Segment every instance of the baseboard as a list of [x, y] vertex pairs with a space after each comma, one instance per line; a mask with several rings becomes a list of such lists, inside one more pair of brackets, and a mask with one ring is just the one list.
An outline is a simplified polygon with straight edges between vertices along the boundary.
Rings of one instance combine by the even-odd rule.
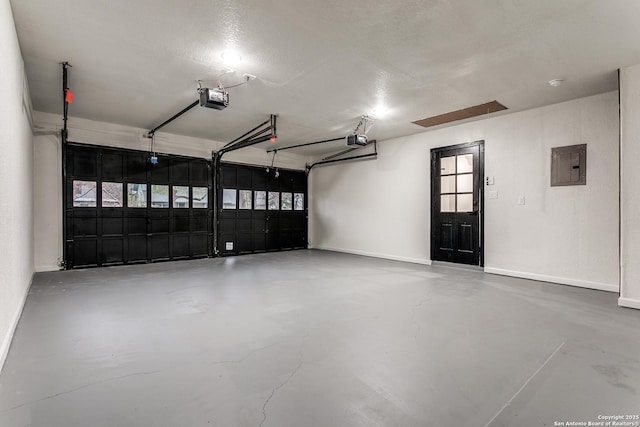
[[493, 274], [521, 278], [546, 282], [554, 283], [604, 291], [614, 292], [619, 293], [619, 288], [617, 285], [579, 280], [561, 277], [509, 270], [489, 267], [485, 267], [483, 272]]
[[43, 272], [60, 271], [61, 269], [61, 267], [57, 265], [44, 265], [42, 266], [36, 266], [35, 268], [35, 272]]
[[640, 300], [633, 299], [629, 298], [620, 297], [618, 300], [618, 305], [622, 307], [631, 308], [640, 310]]
[[386, 259], [405, 262], [426, 265], [431, 265], [431, 260], [427, 259], [423, 259], [404, 257], [392, 255], [361, 251], [349, 249], [338, 248], [323, 246], [314, 246], [313, 249], [331, 251], [365, 256]]
[[12, 320], [8, 331], [0, 347], [0, 373], [1, 373], [5, 362], [8, 355], [11, 343], [26, 302], [27, 297], [30, 291], [31, 286], [33, 282], [33, 274], [31, 280], [24, 294], [21, 302], [14, 315]]

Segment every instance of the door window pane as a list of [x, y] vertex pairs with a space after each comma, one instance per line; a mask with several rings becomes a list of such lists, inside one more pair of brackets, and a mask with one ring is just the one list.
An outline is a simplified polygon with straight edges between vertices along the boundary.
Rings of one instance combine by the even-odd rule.
[[282, 196], [281, 205], [282, 203], [281, 209], [284, 210], [292, 210], [292, 193], [285, 193], [283, 192], [281, 198]]
[[151, 208], [169, 208], [169, 185], [151, 185]]
[[455, 212], [455, 195], [441, 195], [441, 212]]
[[442, 176], [441, 179], [441, 188], [440, 192], [443, 193], [455, 193], [455, 176], [453, 175], [451, 176]]
[[208, 187], [192, 187], [192, 208], [208, 208]]
[[473, 154], [465, 154], [467, 155], [463, 155], [457, 156], [457, 173], [466, 173], [473, 172]]
[[465, 174], [463, 175], [457, 175], [457, 193], [469, 193], [473, 192], [473, 174]]
[[173, 186], [173, 208], [189, 208], [189, 186]]
[[271, 210], [279, 210], [279, 192], [268, 192], [268, 209]]
[[129, 183], [127, 186], [127, 206], [131, 208], [147, 208], [147, 184], [135, 184]]
[[239, 209], [252, 209], [252, 191], [250, 190], [239, 190]]
[[102, 207], [123, 207], [123, 202], [124, 198], [123, 193], [123, 183], [102, 182]]
[[266, 191], [256, 191], [254, 192], [255, 198], [255, 205], [254, 209], [259, 210], [265, 210], [266, 208]]
[[237, 193], [235, 189], [223, 189], [223, 209], [236, 209], [237, 205]]
[[458, 194], [457, 197], [457, 212], [472, 212], [473, 210], [473, 194]]
[[73, 207], [97, 207], [97, 183], [94, 181], [79, 181], [73, 180]]
[[295, 193], [294, 196], [294, 210], [304, 210], [304, 194], [302, 193]]
[[452, 157], [442, 157], [440, 160], [440, 174], [443, 175], [455, 174], [456, 173], [456, 169], [455, 156], [450, 156]]

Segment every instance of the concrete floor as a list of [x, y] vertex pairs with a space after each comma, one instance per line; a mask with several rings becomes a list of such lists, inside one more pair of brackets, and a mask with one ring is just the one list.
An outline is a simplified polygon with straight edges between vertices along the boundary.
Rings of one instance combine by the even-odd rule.
[[616, 294], [440, 267], [433, 267], [320, 251], [299, 251], [228, 258], [37, 274], [0, 380], [0, 426], [93, 426], [280, 426], [554, 426], [554, 422], [597, 421], [599, 416], [640, 415], [640, 312], [616, 307]]

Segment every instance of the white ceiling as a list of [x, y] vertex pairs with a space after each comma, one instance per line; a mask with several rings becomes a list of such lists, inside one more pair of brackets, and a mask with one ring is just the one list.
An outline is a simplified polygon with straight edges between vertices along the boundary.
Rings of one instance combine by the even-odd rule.
[[[383, 102], [389, 109], [387, 116], [377, 119], [368, 137], [380, 140], [424, 131], [411, 121], [495, 100], [517, 111], [617, 89], [617, 68], [640, 63], [640, 2], [633, 0], [425, 0], [421, 1], [327, 0], [11, 0], [35, 110], [61, 114], [61, 61], [71, 62], [69, 85], [75, 96], [69, 115], [150, 129], [197, 99], [195, 80], [204, 80], [212, 87], [225, 67], [220, 53], [233, 47], [243, 55], [234, 75], [223, 76], [225, 86], [241, 82], [243, 73], [255, 74], [259, 79], [230, 90], [230, 106], [222, 111], [196, 107], [161, 131], [229, 142], [268, 118], [269, 113], [278, 113], [278, 147], [346, 135], [354, 129], [359, 117]], [[318, 145], [297, 151], [301, 154], [317, 154], [329, 148]], [[553, 78], [565, 78], [563, 86], [554, 89], [546, 83]]]

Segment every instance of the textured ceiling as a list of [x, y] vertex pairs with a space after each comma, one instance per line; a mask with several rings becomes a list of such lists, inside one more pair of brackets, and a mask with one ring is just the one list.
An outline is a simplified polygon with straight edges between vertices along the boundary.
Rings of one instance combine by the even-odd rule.
[[[165, 127], [162, 131], [228, 142], [268, 118], [269, 113], [278, 113], [278, 147], [342, 136], [354, 129], [360, 115], [370, 113], [381, 102], [389, 109], [386, 116], [378, 118], [368, 137], [380, 140], [425, 131], [411, 122], [493, 100], [503, 103], [513, 112], [617, 89], [616, 69], [640, 62], [640, 2], [629, 0], [470, 0], [466, 1], [284, 0], [239, 1], [229, 0], [11, 0], [35, 110], [61, 114], [61, 61], [71, 62], [69, 85], [76, 95], [69, 112], [73, 116], [151, 129], [196, 99], [196, 79], [214, 86], [225, 65], [220, 55], [225, 49], [234, 48], [243, 56], [234, 74], [222, 77], [223, 85], [241, 83], [243, 72], [257, 75], [257, 80], [230, 90], [231, 104], [225, 111], [197, 108]], [[316, 154], [326, 149], [321, 145], [297, 150], [302, 154]], [[560, 88], [551, 88], [546, 81], [555, 78], [566, 79]]]

